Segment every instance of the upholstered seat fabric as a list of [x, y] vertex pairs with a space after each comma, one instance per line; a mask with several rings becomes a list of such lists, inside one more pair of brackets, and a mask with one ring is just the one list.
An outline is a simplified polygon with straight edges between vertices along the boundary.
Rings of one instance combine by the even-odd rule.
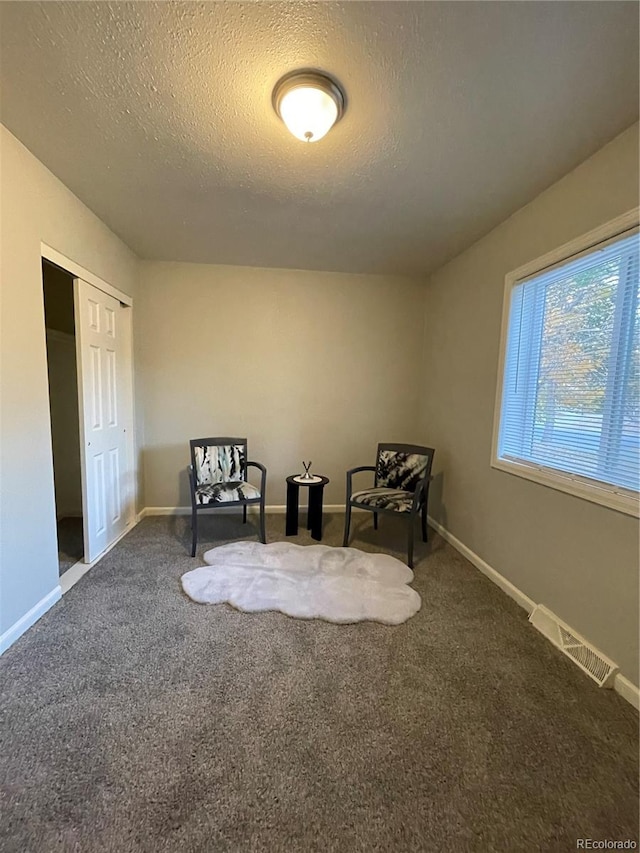
[[[227, 507], [242, 507], [243, 524], [247, 522], [247, 505], [260, 507], [259, 535], [261, 543], [266, 544], [265, 518], [266, 468], [260, 462], [248, 460], [247, 438], [223, 436], [217, 437], [194, 438], [189, 440], [191, 461], [189, 476], [192, 509], [191, 520], [192, 534], [191, 557], [196, 555], [198, 536], [198, 512]], [[247, 481], [249, 466], [260, 470], [260, 486], [256, 487]]]
[[200, 505], [214, 503], [218, 504], [244, 500], [248, 500], [259, 499], [261, 495], [260, 490], [253, 485], [244, 481], [236, 481], [234, 482], [221, 482], [197, 486], [195, 490], [196, 503]]
[[413, 504], [414, 493], [403, 490], [381, 487], [364, 490], [351, 494], [351, 501], [372, 507], [400, 512], [410, 512]]
[[434, 449], [426, 446], [409, 444], [379, 443], [377, 451], [374, 487], [352, 493], [353, 475], [362, 471], [371, 470], [370, 466], [358, 466], [347, 471], [345, 528], [342, 547], [348, 547], [352, 507], [368, 510], [374, 514], [374, 529], [378, 528], [378, 512], [396, 513], [408, 522], [407, 565], [413, 568], [414, 534], [414, 521], [420, 518], [423, 542], [427, 542], [427, 505]]

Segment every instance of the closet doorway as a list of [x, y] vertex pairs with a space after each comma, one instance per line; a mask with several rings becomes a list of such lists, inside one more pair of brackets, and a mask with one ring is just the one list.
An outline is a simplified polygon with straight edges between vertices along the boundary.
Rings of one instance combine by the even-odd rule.
[[58, 547], [59, 570], [63, 593], [134, 524], [135, 516], [133, 431], [131, 306], [118, 298], [118, 291], [106, 284], [88, 282], [44, 256], [42, 268]]
[[74, 316], [73, 276], [43, 259], [42, 264], [51, 427], [58, 547], [59, 574], [61, 575], [84, 558], [81, 466], [75, 325]]

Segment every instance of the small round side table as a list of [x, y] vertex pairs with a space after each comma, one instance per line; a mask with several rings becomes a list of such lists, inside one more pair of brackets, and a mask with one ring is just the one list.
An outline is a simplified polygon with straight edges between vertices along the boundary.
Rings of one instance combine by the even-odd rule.
[[311, 537], [315, 540], [320, 541], [322, 537], [323, 487], [331, 481], [326, 477], [320, 476], [318, 481], [306, 483], [302, 480], [296, 479], [301, 475], [292, 475], [287, 477], [286, 536], [296, 535], [298, 531], [299, 497], [300, 485], [309, 489], [307, 519], [307, 527], [311, 532]]

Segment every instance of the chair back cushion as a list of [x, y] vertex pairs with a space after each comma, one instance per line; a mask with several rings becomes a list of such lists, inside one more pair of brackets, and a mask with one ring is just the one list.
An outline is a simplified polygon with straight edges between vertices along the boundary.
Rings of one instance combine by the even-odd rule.
[[219, 483], [238, 482], [245, 480], [245, 445], [213, 445], [211, 446], [194, 446], [194, 454], [196, 485], [214, 485]]
[[429, 463], [429, 457], [421, 454], [401, 452], [390, 450], [380, 450], [378, 455], [376, 475], [376, 486], [390, 489], [414, 492], [419, 482], [425, 476]]

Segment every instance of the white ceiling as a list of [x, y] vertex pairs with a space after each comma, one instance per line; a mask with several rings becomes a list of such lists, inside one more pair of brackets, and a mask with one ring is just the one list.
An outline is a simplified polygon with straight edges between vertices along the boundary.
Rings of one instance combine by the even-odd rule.
[[[387, 2], [307, 3], [1, 2], [2, 122], [142, 258], [361, 272], [423, 273], [459, 252], [638, 119], [638, 5], [633, 2]], [[271, 89], [282, 74], [299, 67], [317, 67], [337, 76], [348, 93], [345, 117], [324, 140], [308, 146], [292, 138], [271, 109]]]

